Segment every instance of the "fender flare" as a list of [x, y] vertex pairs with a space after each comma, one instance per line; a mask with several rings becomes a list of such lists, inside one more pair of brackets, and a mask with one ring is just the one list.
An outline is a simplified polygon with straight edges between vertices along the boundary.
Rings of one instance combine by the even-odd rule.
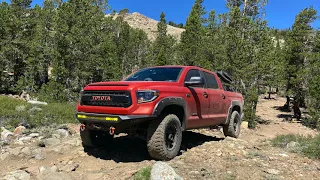
[[228, 114], [225, 124], [228, 124], [232, 114], [232, 110], [235, 106], [239, 106], [240, 107], [240, 111], [239, 114], [241, 118], [241, 120], [242, 120], [244, 116], [243, 109], [243, 105], [240, 101], [236, 100], [232, 100], [234, 101], [231, 101], [231, 104], [228, 110]]
[[180, 97], [167, 97], [158, 101], [158, 102], [154, 108], [153, 113], [153, 115], [158, 116], [160, 116], [163, 109], [168, 106], [171, 105], [177, 105], [182, 107], [184, 111], [184, 119], [181, 120], [182, 124], [182, 130], [184, 130], [186, 129], [186, 125], [187, 121], [186, 122], [187, 116], [187, 104], [184, 98]]

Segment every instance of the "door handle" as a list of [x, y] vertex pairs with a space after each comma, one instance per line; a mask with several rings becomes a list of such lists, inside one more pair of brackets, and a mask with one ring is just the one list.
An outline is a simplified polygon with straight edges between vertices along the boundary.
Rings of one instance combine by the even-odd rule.
[[221, 94], [222, 98], [225, 99], [227, 97], [223, 94]]
[[206, 98], [208, 98], [208, 94], [206, 92], [202, 95]]

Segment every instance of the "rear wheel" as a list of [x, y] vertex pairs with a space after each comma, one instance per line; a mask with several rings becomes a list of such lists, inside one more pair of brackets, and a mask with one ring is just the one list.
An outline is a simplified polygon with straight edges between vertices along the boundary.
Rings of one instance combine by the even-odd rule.
[[175, 115], [171, 114], [164, 117], [161, 122], [157, 121], [154, 121], [149, 125], [147, 137], [147, 143], [148, 151], [151, 157], [160, 160], [169, 160], [174, 158], [178, 153], [180, 149], [182, 138], [182, 133], [181, 124], [179, 118]]
[[105, 146], [109, 144], [112, 140], [113, 138], [114, 137], [106, 132], [102, 131], [93, 130], [86, 128], [82, 131], [80, 131], [81, 141], [82, 139], [82, 145], [85, 147], [96, 147]]
[[228, 124], [224, 125], [223, 127], [223, 131], [225, 136], [229, 136], [231, 137], [238, 138], [240, 134], [241, 124], [241, 119], [239, 113], [237, 111], [233, 111], [232, 113], [229, 121]]

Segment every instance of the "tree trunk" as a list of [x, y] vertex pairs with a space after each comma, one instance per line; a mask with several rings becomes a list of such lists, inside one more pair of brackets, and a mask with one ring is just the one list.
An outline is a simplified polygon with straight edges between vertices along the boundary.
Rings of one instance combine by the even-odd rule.
[[268, 91], [269, 96], [268, 99], [271, 99], [271, 91], [272, 89], [270, 85], [269, 88], [269, 93]]
[[286, 98], [286, 102], [283, 107], [285, 109], [283, 110], [289, 111], [290, 109], [290, 98], [287, 94]]
[[301, 112], [299, 106], [300, 103], [299, 100], [295, 99], [293, 105], [294, 117], [296, 117], [298, 121], [301, 119]]
[[247, 15], [246, 14], [247, 4], [248, 3], [247, 0], [245, 0], [244, 3], [243, 12], [243, 16]]

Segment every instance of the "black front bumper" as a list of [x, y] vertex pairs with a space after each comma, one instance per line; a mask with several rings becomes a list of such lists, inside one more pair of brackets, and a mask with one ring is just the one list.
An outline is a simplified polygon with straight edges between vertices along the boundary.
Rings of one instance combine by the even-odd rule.
[[91, 124], [102, 126], [107, 128], [108, 127], [114, 127], [118, 129], [124, 130], [143, 123], [148, 122], [154, 119], [158, 116], [152, 115], [122, 115], [106, 114], [94, 113], [76, 112], [76, 117], [79, 122], [86, 125], [93, 125]]

